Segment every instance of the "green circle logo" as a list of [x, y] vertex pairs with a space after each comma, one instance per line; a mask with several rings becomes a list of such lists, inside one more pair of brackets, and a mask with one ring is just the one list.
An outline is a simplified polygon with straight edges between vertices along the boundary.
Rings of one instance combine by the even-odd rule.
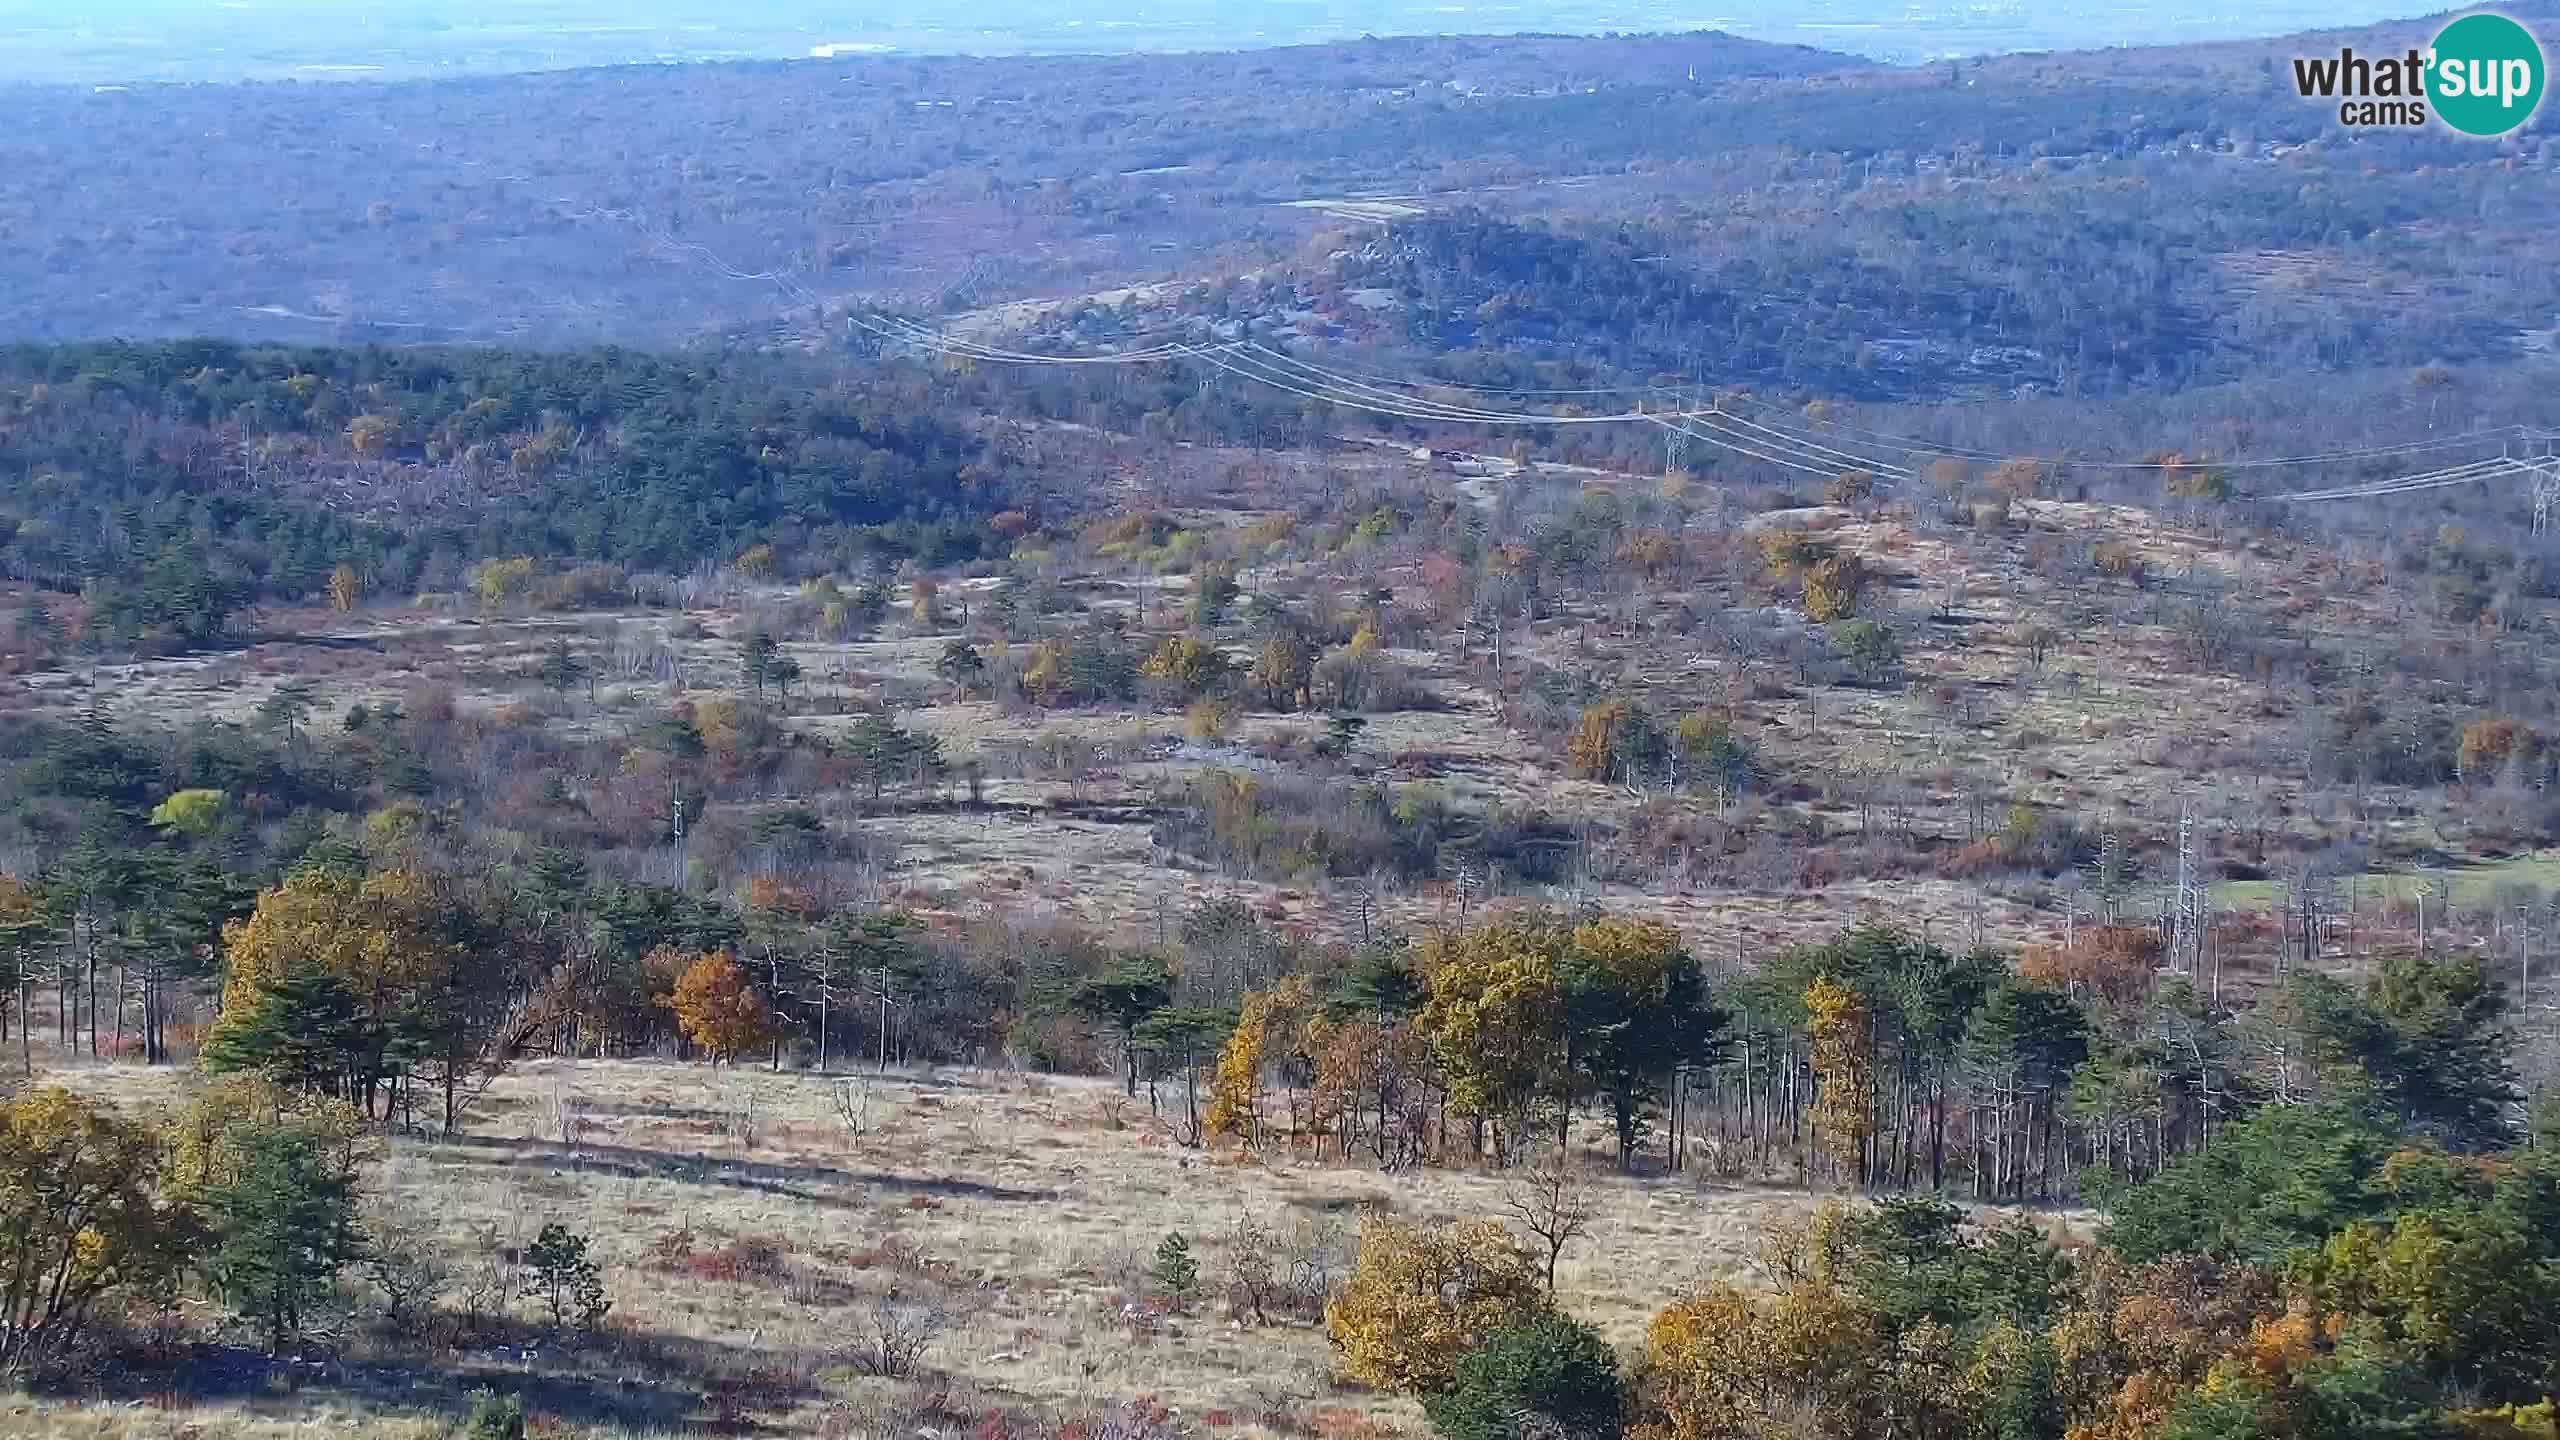
[[2533, 35], [2517, 22], [2501, 15], [2482, 13], [2458, 18], [2439, 33], [2429, 54], [2428, 92], [2440, 117], [2457, 131], [2477, 137], [2499, 137], [2523, 125], [2539, 105], [2545, 86], [2545, 58]]

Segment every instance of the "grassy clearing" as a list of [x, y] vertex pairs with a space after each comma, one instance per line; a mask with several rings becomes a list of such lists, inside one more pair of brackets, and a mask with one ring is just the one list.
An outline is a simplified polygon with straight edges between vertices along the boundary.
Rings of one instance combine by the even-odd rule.
[[[1237, 1221], [1247, 1219], [1338, 1272], [1364, 1209], [1424, 1220], [1499, 1215], [1504, 1180], [1466, 1172], [1397, 1173], [1283, 1154], [1251, 1158], [1184, 1150], [1111, 1082], [981, 1070], [857, 1079], [661, 1063], [584, 1061], [531, 1064], [500, 1083], [458, 1140], [389, 1139], [368, 1177], [373, 1194], [465, 1271], [555, 1220], [592, 1237], [614, 1302], [606, 1353], [570, 1361], [527, 1332], [453, 1344], [406, 1402], [389, 1401], [383, 1384], [314, 1375], [295, 1394], [181, 1402], [181, 1409], [24, 1407], [8, 1433], [251, 1440], [343, 1430], [349, 1416], [423, 1411], [411, 1429], [367, 1419], [364, 1434], [425, 1434], [475, 1386], [522, 1387], [535, 1407], [583, 1435], [676, 1433], [752, 1405], [757, 1422], [786, 1434], [818, 1433], [905, 1387], [855, 1373], [849, 1355], [885, 1296], [933, 1305], [946, 1320], [918, 1386], [961, 1390], [1013, 1407], [1061, 1413], [1152, 1395], [1217, 1436], [1425, 1432], [1411, 1403], [1337, 1384], [1326, 1339], [1311, 1318], [1245, 1326], [1224, 1303]], [[1557, 1279], [1563, 1302], [1622, 1344], [1635, 1344], [1653, 1313], [1704, 1280], [1749, 1276], [1763, 1222], [1817, 1204], [1811, 1195], [1595, 1172], [1599, 1222], [1566, 1253]], [[1158, 1242], [1179, 1229], [1201, 1264], [1204, 1297], [1178, 1314], [1147, 1303], [1144, 1276]], [[190, 1080], [181, 1072], [95, 1066], [56, 1077], [135, 1108], [167, 1105]], [[860, 1134], [842, 1120], [839, 1093], [860, 1107]], [[414, 1356], [378, 1355], [367, 1364], [426, 1366]]]
[[[2412, 905], [2421, 894], [2430, 894], [2439, 877], [2447, 887], [2452, 904], [2468, 909], [2494, 903], [2509, 887], [2560, 888], [2560, 849], [2545, 849], [2500, 860], [2425, 872], [2368, 871], [2338, 879], [2342, 892], [2352, 884], [2360, 904]], [[2235, 910], [2272, 910], [2280, 902], [2283, 884], [2274, 880], [2224, 881], [2211, 887], [2215, 905]]]

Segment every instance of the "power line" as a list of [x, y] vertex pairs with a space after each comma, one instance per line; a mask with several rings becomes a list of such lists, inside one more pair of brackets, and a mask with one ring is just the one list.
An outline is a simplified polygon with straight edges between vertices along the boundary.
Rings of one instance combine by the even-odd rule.
[[[1993, 464], [2023, 459], [2058, 469], [2156, 471], [2209, 468], [2220, 470], [2279, 468], [2396, 456], [2509, 441], [2530, 434], [2522, 425], [2510, 424], [2468, 434], [2356, 449], [2257, 459], [2213, 461], [2187, 460], [2128, 461], [2006, 454], [1974, 449], [1937, 446], [1843, 424], [1807, 418], [1801, 426], [1835, 429], [1872, 438], [1862, 442], [1873, 448]], [[1783, 408], [1745, 395], [1744, 402], [1783, 412]]]
[[[875, 310], [871, 322], [849, 312], [848, 323], [899, 343], [990, 363], [1067, 365], [1134, 364], [1197, 358], [1290, 393], [1350, 408], [1405, 418], [1481, 424], [1587, 424], [1659, 420], [1642, 409], [1588, 417], [1484, 410], [1393, 394], [1383, 384], [1412, 389], [1430, 386], [1506, 395], [1633, 394], [1652, 387], [1590, 387], [1563, 389], [1514, 389], [1395, 377], [1321, 367], [1252, 341], [1210, 347], [1162, 344], [1136, 351], [1094, 356], [1049, 355], [954, 339], [917, 322]], [[2058, 469], [2142, 471], [2267, 469], [2405, 456], [2489, 443], [2528, 440], [2547, 447], [2552, 438], [2514, 423], [2463, 436], [2302, 455], [2216, 462], [2088, 460], [2017, 455], [1931, 444], [1828, 420], [1753, 421], [1721, 413], [1721, 400], [1709, 417], [1683, 410], [1677, 418], [1727, 435], [1718, 441], [1684, 428], [1681, 433], [1772, 463], [1787, 464], [1733, 443], [1727, 423], [1759, 432], [1759, 444], [1794, 455], [1829, 454], [1868, 469], [1908, 477], [1908, 470], [1822, 442], [1818, 426], [1864, 448], [1996, 464], [2020, 459]], [[588, 205], [571, 219], [602, 218], [629, 224], [660, 247], [689, 256], [726, 279], [771, 284], [797, 302], [822, 305], [822, 297], [784, 270], [744, 271], [698, 242], [680, 240], [631, 210]], [[2544, 469], [2502, 456], [2499, 462], [2478, 461], [2473, 472], [2448, 479], [2445, 472], [2378, 483], [2378, 489], [2343, 488], [2284, 496], [2249, 497], [2289, 503], [2351, 498], [2470, 483], [2519, 473], [2540, 476]], [[1218, 360], [1215, 353], [1249, 348], [1275, 358], [1262, 367], [1302, 377], [1314, 390]], [[1741, 392], [1735, 398], [1774, 416], [1784, 408]], [[554, 204], [579, 205], [577, 200], [556, 196]]]
[[1710, 432], [1690, 427], [1685, 421], [1693, 417], [1648, 415], [1647, 419], [1656, 424], [1720, 448], [1771, 464], [1803, 472], [1828, 476], [1837, 473], [1836, 468], [1812, 465], [1770, 454], [1738, 443], [1721, 432]]
[[2534, 473], [2531, 466], [2503, 457], [2441, 470], [2362, 484], [2311, 491], [2248, 496], [2244, 498], [2280, 503], [2315, 502], [2365, 498], [2466, 485]]
[[1719, 422], [1790, 441], [1800, 450], [1828, 455], [1852, 465], [1907, 479], [1911, 473], [1901, 466], [1877, 460], [1797, 436], [1792, 432], [1773, 426], [1758, 423], [1738, 416], [1726, 415], [1718, 407], [1713, 413]]
[[1575, 387], [1549, 387], [1511, 386], [1455, 381], [1432, 376], [1402, 377], [1336, 363], [1333, 368], [1343, 374], [1373, 381], [1423, 388], [1447, 389], [1482, 394], [1524, 396], [1568, 396], [1639, 394], [1661, 387], [1650, 385], [1634, 385]]
[[1070, 365], [1131, 364], [1173, 359], [1191, 353], [1194, 347], [1179, 345], [1161, 345], [1142, 350], [1091, 356], [1056, 356], [992, 346], [953, 337], [913, 321], [883, 315], [869, 323], [857, 315], [847, 317], [851, 324], [892, 341], [956, 356], [1001, 363]]
[[[2272, 469], [2413, 455], [2542, 437], [2513, 423], [2466, 435], [2314, 454], [2227, 461], [2112, 461], [2012, 455], [1935, 446], [1832, 422], [1780, 423], [1773, 418], [1756, 420], [1722, 410], [1723, 396], [1708, 409], [1636, 410], [1584, 415], [1455, 404], [1408, 392], [1437, 383], [1380, 376], [1316, 364], [1260, 342], [1161, 343], [1138, 350], [1086, 356], [1063, 356], [1005, 348], [950, 336], [913, 320], [877, 312], [869, 319], [849, 314], [849, 323], [892, 342], [961, 358], [1025, 365], [1122, 365], [1191, 360], [1297, 397], [1356, 411], [1410, 420], [1483, 425], [1572, 425], [1648, 422], [1727, 452], [1803, 473], [1834, 475], [1845, 466], [1910, 480], [1911, 470], [1848, 447], [1987, 462], [2022, 460], [2055, 468], [2145, 471]], [[2290, 493], [2251, 494], [2239, 498], [2273, 503], [2308, 503], [2369, 498], [2543, 474], [2537, 466], [2505, 455], [2354, 485]], [[1454, 386], [1483, 393], [1615, 394], [1635, 387], [1540, 391]], [[1769, 413], [1779, 408], [1746, 395], [1736, 397]], [[1827, 431], [1868, 438], [1830, 443]]]

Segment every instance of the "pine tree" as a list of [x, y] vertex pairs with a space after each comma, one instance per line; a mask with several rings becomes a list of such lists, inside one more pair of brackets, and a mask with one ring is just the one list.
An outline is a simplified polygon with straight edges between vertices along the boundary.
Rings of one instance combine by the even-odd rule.
[[1456, 1362], [1450, 1385], [1423, 1397], [1424, 1410], [1442, 1440], [1520, 1440], [1549, 1435], [1569, 1435], [1581, 1440], [1607, 1440], [1623, 1431], [1626, 1395], [1612, 1349], [1591, 1327], [1561, 1315], [1531, 1312], [1509, 1320]]
[[766, 632], [760, 629], [751, 633], [744, 644], [741, 660], [741, 675], [744, 682], [753, 688], [760, 699], [771, 676], [771, 668], [781, 652], [777, 642]]
[[556, 638], [546, 652], [539, 668], [539, 676], [543, 684], [557, 693], [564, 695], [582, 681], [587, 673], [586, 663], [571, 649], [566, 638]]
[[1137, 1027], [1151, 1015], [1165, 1008], [1172, 999], [1172, 975], [1162, 960], [1142, 955], [1125, 956], [1104, 976], [1081, 983], [1072, 993], [1069, 1004], [1078, 1013], [1113, 1026], [1119, 1033], [1125, 1061], [1125, 1090], [1134, 1096], [1137, 1078]]
[[1199, 1269], [1185, 1238], [1179, 1231], [1168, 1232], [1156, 1250], [1152, 1271], [1153, 1278], [1166, 1293], [1179, 1301], [1188, 1301], [1197, 1295], [1199, 1286]]
[[223, 1295], [243, 1316], [261, 1325], [278, 1352], [298, 1332], [309, 1309], [329, 1294], [342, 1267], [362, 1256], [361, 1239], [355, 1224], [355, 1176], [323, 1135], [298, 1128], [262, 1129], [239, 1138], [239, 1163], [233, 1174], [217, 1182], [205, 1197], [204, 1209], [212, 1219], [217, 1240], [209, 1267]]
[[587, 1255], [589, 1241], [556, 1222], [546, 1223], [522, 1258], [529, 1275], [521, 1294], [542, 1303], [554, 1328], [564, 1328], [573, 1316], [581, 1328], [594, 1329], [610, 1309], [610, 1301], [605, 1298], [600, 1268]]
[[255, 1069], [294, 1089], [331, 1094], [342, 1092], [369, 1048], [356, 997], [342, 979], [314, 965], [302, 964], [262, 986], [251, 1006], [236, 1018], [227, 1015], [206, 1041], [202, 1057], [207, 1069], [219, 1073]]

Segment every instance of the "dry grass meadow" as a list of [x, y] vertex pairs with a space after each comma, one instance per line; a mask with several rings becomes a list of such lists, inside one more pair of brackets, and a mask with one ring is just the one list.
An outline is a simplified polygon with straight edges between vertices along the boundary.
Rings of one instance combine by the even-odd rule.
[[[263, 1366], [233, 1395], [195, 1369], [188, 1387], [138, 1396], [0, 1404], [0, 1432], [124, 1440], [254, 1440], [297, 1435], [437, 1436], [479, 1387], [522, 1393], [542, 1420], [574, 1435], [771, 1434], [906, 1437], [917, 1415], [1088, 1414], [1149, 1396], [1201, 1436], [1375, 1438], [1428, 1433], [1412, 1403], [1338, 1383], [1320, 1324], [1296, 1314], [1245, 1324], [1225, 1298], [1239, 1221], [1263, 1230], [1283, 1263], [1339, 1276], [1363, 1211], [1425, 1221], [1501, 1214], [1503, 1180], [1458, 1170], [1396, 1173], [1300, 1156], [1186, 1150], [1112, 1082], [977, 1069], [835, 1077], [670, 1063], [581, 1061], [528, 1063], [495, 1086], [458, 1139], [378, 1139], [368, 1179], [374, 1215], [431, 1241], [456, 1271], [444, 1323], [397, 1346], [370, 1332], [360, 1283], [325, 1364]], [[1818, 1203], [1805, 1193], [1606, 1173], [1593, 1158], [1597, 1223], [1565, 1253], [1557, 1281], [1564, 1303], [1620, 1343], [1637, 1343], [1651, 1314], [1704, 1279], [1749, 1276], [1762, 1224]], [[523, 1306], [476, 1331], [459, 1321], [473, 1274], [553, 1220], [593, 1238], [615, 1308], [595, 1343], [561, 1348]], [[74, 1066], [53, 1077], [133, 1108], [165, 1106], [192, 1080], [184, 1071]], [[918, 1378], [873, 1379], [857, 1368], [882, 1310], [932, 1327]], [[1145, 1277], [1156, 1245], [1172, 1230], [1188, 1237], [1201, 1268], [1202, 1298], [1170, 1309]]]

